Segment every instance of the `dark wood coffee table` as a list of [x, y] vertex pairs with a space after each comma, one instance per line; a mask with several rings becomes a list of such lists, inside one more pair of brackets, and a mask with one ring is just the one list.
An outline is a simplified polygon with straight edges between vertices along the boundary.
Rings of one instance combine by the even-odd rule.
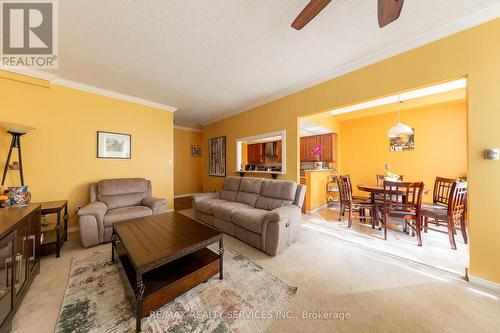
[[[122, 271], [129, 282], [129, 291], [135, 301], [136, 329], [138, 333], [141, 329], [141, 318], [149, 316], [151, 312], [157, 309], [218, 273], [219, 279], [223, 279], [223, 235], [220, 231], [205, 225], [177, 212], [169, 212], [151, 216], [117, 223], [113, 224], [112, 245], [112, 260], [114, 261], [116, 253], [120, 260]], [[206, 247], [218, 242], [219, 246], [218, 254]]]

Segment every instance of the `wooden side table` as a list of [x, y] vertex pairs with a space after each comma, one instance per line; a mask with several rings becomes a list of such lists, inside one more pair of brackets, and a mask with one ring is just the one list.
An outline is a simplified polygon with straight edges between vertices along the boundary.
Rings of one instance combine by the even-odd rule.
[[[57, 214], [56, 224], [54, 229], [48, 228], [42, 228], [43, 237], [42, 248], [42, 255], [53, 254], [55, 245], [55, 250], [56, 258], [60, 257], [60, 251], [63, 244], [67, 239], [68, 222], [69, 218], [68, 211], [68, 200], [62, 200], [58, 201], [41, 202], [41, 215]], [[64, 220], [64, 231], [63, 228], [61, 218]]]

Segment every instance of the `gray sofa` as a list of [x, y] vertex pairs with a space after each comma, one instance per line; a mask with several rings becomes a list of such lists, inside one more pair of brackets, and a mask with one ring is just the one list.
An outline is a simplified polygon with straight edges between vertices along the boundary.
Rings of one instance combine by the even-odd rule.
[[116, 179], [102, 180], [97, 183], [90, 184], [90, 203], [78, 210], [81, 240], [84, 247], [94, 246], [111, 240], [112, 228], [113, 223], [136, 218], [159, 214], [167, 210], [167, 200], [152, 197], [152, 189], [150, 181], [142, 178], [130, 178], [126, 179]]
[[259, 178], [225, 177], [222, 192], [214, 193], [198, 194], [193, 196], [193, 208], [195, 218], [245, 242], [273, 256], [277, 255], [294, 240], [300, 225], [301, 217], [301, 209], [305, 195], [305, 186], [291, 181], [270, 180]]

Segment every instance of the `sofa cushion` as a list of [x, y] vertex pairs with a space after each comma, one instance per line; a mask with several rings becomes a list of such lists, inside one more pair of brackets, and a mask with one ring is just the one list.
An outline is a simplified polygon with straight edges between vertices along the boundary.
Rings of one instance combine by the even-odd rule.
[[265, 180], [262, 184], [261, 196], [272, 198], [285, 200], [290, 201], [294, 201], [297, 189], [297, 185], [295, 182], [291, 181], [267, 180]]
[[297, 190], [297, 183], [290, 181], [264, 180], [261, 191], [261, 195], [258, 199], [255, 206], [257, 208], [267, 210], [271, 210], [292, 204], [294, 202]]
[[254, 207], [258, 199], [263, 181], [263, 179], [259, 178], [243, 178], [240, 184], [240, 188], [235, 201], [246, 204], [250, 206]]
[[104, 226], [108, 227], [112, 226], [113, 223], [132, 219], [139, 218], [152, 215], [152, 211], [149, 207], [143, 206], [131, 206], [129, 207], [125, 207], [113, 209], [107, 211], [104, 217]]
[[239, 210], [233, 213], [232, 218], [233, 223], [247, 230], [260, 234], [262, 233], [262, 224], [267, 221], [270, 213], [268, 210], [259, 209], [253, 208], [255, 209], [249, 209]]
[[129, 179], [112, 179], [99, 181], [97, 185], [97, 199], [107, 205], [108, 209], [112, 209], [131, 206], [138, 206], [142, 204], [142, 200], [147, 197], [149, 192], [148, 187], [148, 181], [141, 178], [131, 178]]
[[223, 188], [223, 190], [230, 191], [238, 191], [240, 186], [240, 183], [242, 178], [240, 177], [229, 176], [224, 179]]
[[222, 200], [233, 202], [235, 201], [238, 193], [237, 191], [230, 191], [222, 190], [220, 195]]
[[219, 203], [212, 205], [212, 208], [214, 216], [216, 217], [224, 220], [230, 222], [232, 221], [232, 214], [237, 211], [239, 210], [251, 208], [253, 208], [245, 204], [234, 202], [228, 202], [224, 203]]
[[240, 186], [241, 178], [242, 177], [238, 177], [231, 176], [224, 178], [223, 188], [221, 192], [221, 199], [228, 201], [234, 202], [236, 199], [237, 194]]
[[282, 207], [290, 205], [294, 202], [290, 200], [285, 200], [272, 198], [261, 196], [260, 196], [257, 201], [255, 207], [259, 209], [263, 209], [269, 211]]
[[223, 203], [227, 202], [226, 200], [216, 199], [207, 199], [203, 200], [196, 202], [196, 209], [206, 214], [213, 215], [212, 205], [218, 203]]

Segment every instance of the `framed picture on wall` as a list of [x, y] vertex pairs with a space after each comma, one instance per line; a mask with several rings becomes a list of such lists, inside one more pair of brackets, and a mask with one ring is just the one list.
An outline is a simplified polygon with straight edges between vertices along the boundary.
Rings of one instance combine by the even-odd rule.
[[111, 132], [97, 131], [97, 157], [100, 158], [127, 159], [131, 159], [131, 135], [129, 134], [115, 133]]
[[208, 143], [209, 145], [209, 176], [213, 176], [226, 177], [226, 136], [221, 136], [221, 137], [210, 139]]
[[192, 153], [192, 157], [201, 157], [201, 146], [199, 145], [192, 145], [191, 148]]

